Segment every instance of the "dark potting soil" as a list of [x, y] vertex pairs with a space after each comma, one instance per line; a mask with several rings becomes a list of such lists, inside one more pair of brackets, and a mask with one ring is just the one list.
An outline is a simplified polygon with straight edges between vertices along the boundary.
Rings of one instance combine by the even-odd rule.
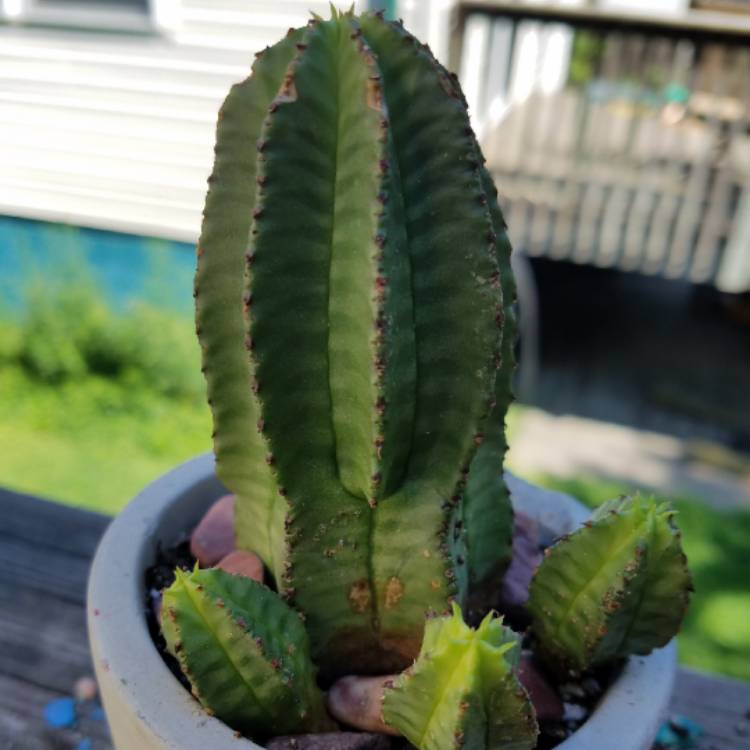
[[195, 557], [191, 554], [189, 540], [184, 540], [172, 547], [166, 549], [158, 544], [155, 563], [145, 571], [146, 596], [145, 607], [145, 612], [150, 634], [160, 654], [170, 670], [184, 687], [190, 692], [190, 686], [177, 661], [166, 649], [166, 643], [163, 637], [158, 616], [161, 604], [161, 592], [174, 582], [176, 567], [189, 572], [194, 568], [196, 561]]
[[[551, 750], [576, 731], [588, 718], [608, 686], [621, 670], [622, 664], [596, 670], [578, 680], [563, 682], [548, 674], [544, 675], [563, 701], [565, 713], [562, 721], [539, 721], [540, 733], [536, 750]], [[161, 591], [171, 585], [175, 578], [175, 567], [188, 571], [193, 569], [196, 561], [190, 551], [189, 541], [185, 540], [169, 548], [158, 547], [155, 563], [145, 571], [146, 597], [144, 608], [150, 633], [161, 656], [178, 681], [190, 692], [190, 686], [176, 660], [167, 651], [157, 617], [161, 600]], [[353, 732], [343, 729], [340, 733], [333, 735], [298, 735], [293, 737], [253, 738], [260, 742], [266, 740], [270, 750], [321, 750], [325, 748], [332, 750], [407, 750], [413, 747], [402, 738], [394, 738], [383, 735]]]

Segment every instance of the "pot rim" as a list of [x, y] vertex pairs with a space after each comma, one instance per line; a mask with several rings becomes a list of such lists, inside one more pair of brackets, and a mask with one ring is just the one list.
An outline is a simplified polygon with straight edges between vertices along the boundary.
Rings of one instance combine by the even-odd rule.
[[[187, 536], [205, 510], [208, 498], [216, 498], [227, 491], [214, 475], [214, 456], [209, 452], [185, 462], [150, 484], [112, 521], [99, 544], [89, 576], [87, 600], [87, 618], [94, 665], [115, 740], [122, 731], [117, 725], [124, 722], [152, 747], [167, 750], [237, 750], [262, 750], [261, 746], [237, 736], [225, 723], [208, 715], [176, 679], [159, 654], [148, 629], [145, 613], [145, 570], [153, 561], [158, 544]], [[675, 641], [647, 656], [630, 658], [619, 676], [610, 686], [585, 724], [559, 746], [560, 750], [580, 750], [607, 747], [611, 750], [640, 750], [650, 747], [671, 695], [676, 669]], [[588, 518], [589, 510], [568, 495], [544, 491], [508, 473], [508, 484], [516, 506], [564, 534]]]

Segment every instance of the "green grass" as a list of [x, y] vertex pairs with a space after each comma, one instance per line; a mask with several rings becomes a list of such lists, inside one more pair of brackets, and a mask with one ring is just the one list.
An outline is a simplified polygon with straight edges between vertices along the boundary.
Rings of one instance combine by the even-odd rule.
[[117, 513], [138, 490], [173, 466], [209, 448], [211, 428], [193, 323], [189, 318], [141, 304], [120, 315], [111, 311], [93, 284], [84, 277], [75, 283], [54, 285], [35, 282], [27, 289], [24, 313], [0, 316], [0, 485], [106, 513]]
[[[750, 537], [750, 511], [716, 511], [697, 500], [689, 498], [669, 498], [678, 511], [677, 522], [683, 533], [684, 546], [694, 578], [696, 590], [678, 642], [680, 662], [684, 665], [745, 680], [750, 680], [750, 584], [748, 569]], [[595, 478], [583, 477], [564, 479], [547, 476], [537, 476], [532, 479], [544, 486], [571, 494], [592, 507], [628, 491], [623, 486]]]
[[13, 365], [0, 367], [0, 453], [3, 459], [0, 471], [0, 485], [110, 514], [116, 513], [145, 485], [176, 464], [210, 448], [210, 419], [208, 411], [201, 401], [167, 397], [152, 390], [99, 376], [85, 375], [73, 381], [52, 385], [31, 378], [22, 368]]

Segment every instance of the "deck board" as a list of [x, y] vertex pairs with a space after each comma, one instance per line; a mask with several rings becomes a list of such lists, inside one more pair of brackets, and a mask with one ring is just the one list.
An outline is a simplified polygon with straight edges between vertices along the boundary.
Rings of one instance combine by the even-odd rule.
[[[5, 750], [76, 750], [84, 736], [92, 739], [92, 750], [111, 750], [105, 725], [84, 712], [77, 728], [57, 730], [45, 726], [43, 708], [54, 698], [69, 696], [77, 678], [93, 674], [86, 636], [84, 603], [87, 569], [99, 539], [110, 520], [105, 516], [69, 508], [21, 494], [0, 490], [0, 749]], [[750, 685], [681, 669], [671, 707], [673, 713], [684, 715], [703, 726], [705, 733], [695, 750], [750, 750]]]

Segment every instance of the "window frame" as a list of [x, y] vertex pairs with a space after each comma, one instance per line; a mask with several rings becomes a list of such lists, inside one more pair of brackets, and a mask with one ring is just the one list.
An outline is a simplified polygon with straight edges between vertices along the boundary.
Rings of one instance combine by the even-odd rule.
[[100, 2], [88, 3], [71, 0], [57, 7], [52, 7], [43, 0], [0, 0], [0, 23], [4, 22], [24, 26], [40, 26], [91, 31], [131, 33], [167, 33], [173, 30], [175, 23], [174, 16], [175, 4], [174, 0], [148, 0], [144, 6], [133, 1], [129, 7], [116, 7], [104, 0]]

